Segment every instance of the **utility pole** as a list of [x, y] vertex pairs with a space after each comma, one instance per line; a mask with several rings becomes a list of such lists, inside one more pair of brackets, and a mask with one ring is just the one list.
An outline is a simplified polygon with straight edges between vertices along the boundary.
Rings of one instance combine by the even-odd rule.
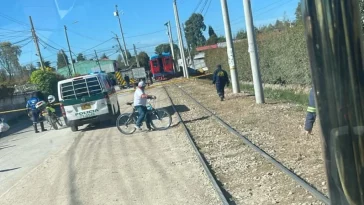
[[43, 60], [39, 46], [38, 42], [38, 38], [36, 34], [32, 20], [32, 18], [30, 15], [29, 18], [31, 26], [31, 30], [34, 41], [37, 51], [40, 62], [40, 64], [43, 70], [45, 69], [43, 64]]
[[226, 40], [228, 60], [230, 69], [231, 80], [233, 91], [233, 93], [240, 93], [240, 89], [238, 81], [238, 76], [236, 68], [236, 63], [234, 53], [234, 46], [233, 46], [231, 30], [229, 17], [227, 5], [226, 0], [221, 0], [222, 14], [223, 14], [224, 26]]
[[100, 72], [102, 71], [102, 70], [99, 60], [96, 50], [94, 50], [97, 62], [99, 66]]
[[68, 37], [67, 30], [67, 28], [64, 24], [65, 33], [68, 46], [70, 55], [71, 63], [73, 71], [74, 76], [76, 73], [76, 72], [72, 56], [72, 53]]
[[184, 52], [183, 41], [181, 30], [179, 18], [177, 6], [176, 0], [173, 0], [173, 3], [175, 18], [176, 23], [178, 38], [180, 50], [180, 53], [183, 64], [184, 73], [184, 77], [189, 78], [189, 75], [186, 60]]
[[69, 66], [69, 62], [68, 64], [65, 53], [63, 49], [61, 49], [61, 52], [63, 56], [64, 60], [67, 65], [69, 74], [69, 78], [70, 77], [72, 76], [72, 72]]
[[[196, 69], [195, 66], [194, 62], [191, 55], [191, 50], [189, 45], [187, 45], [187, 50], [189, 54], [190, 62], [191, 60], [191, 65], [192, 65], [194, 69]], [[182, 24], [182, 28], [184, 36], [185, 36], [186, 42], [187, 42], [185, 31], [185, 26], [186, 25]]]
[[247, 33], [248, 41], [249, 48], [248, 49], [250, 56], [253, 79], [255, 95], [256, 103], [260, 104], [264, 103], [264, 94], [261, 80], [261, 76], [258, 57], [257, 47], [256, 42], [256, 38], [254, 30], [253, 19], [250, 0], [243, 0], [245, 17]]
[[140, 66], [138, 58], [137, 50], [136, 49], [135, 44], [133, 44], [134, 51], [137, 65], [138, 69]]
[[119, 6], [115, 5], [115, 9], [116, 9], [114, 13], [114, 15], [118, 17], [118, 20], [120, 29], [123, 42], [125, 55], [126, 65], [129, 66], [128, 60], [127, 51], [126, 45], [123, 32], [120, 18], [119, 14], [118, 7]]
[[121, 55], [123, 59], [125, 67], [126, 66], [128, 66], [127, 62], [126, 61], [123, 53], [122, 52], [122, 48], [118, 37], [116, 33], [115, 35], [116, 36], [116, 40], [117, 40]]
[[[171, 52], [174, 63], [173, 64], [175, 73], [176, 71], [176, 67], [175, 62], [176, 58], [174, 52], [173, 40], [172, 36], [172, 32], [170, 22], [169, 20], [166, 24], [165, 22], [165, 26], [167, 26], [167, 33], [169, 37], [169, 40]], [[179, 71], [180, 71], [178, 66], [177, 69]]]

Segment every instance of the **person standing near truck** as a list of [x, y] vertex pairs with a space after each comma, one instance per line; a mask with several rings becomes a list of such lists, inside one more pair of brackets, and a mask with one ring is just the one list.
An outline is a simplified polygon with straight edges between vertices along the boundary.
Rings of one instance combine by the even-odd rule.
[[130, 86], [130, 79], [128, 75], [126, 75], [125, 74], [124, 79], [126, 83], [126, 87], [129, 88]]
[[42, 102], [41, 101], [39, 98], [39, 93], [33, 93], [31, 98], [27, 101], [26, 107], [27, 109], [28, 115], [31, 119], [33, 122], [33, 126], [35, 133], [39, 133], [37, 126], [38, 121], [39, 123], [40, 123], [41, 129], [42, 132], [47, 130], [44, 128], [44, 124], [43, 121], [41, 121], [39, 122], [40, 114], [40, 112], [37, 108], [36, 106], [38, 102]]

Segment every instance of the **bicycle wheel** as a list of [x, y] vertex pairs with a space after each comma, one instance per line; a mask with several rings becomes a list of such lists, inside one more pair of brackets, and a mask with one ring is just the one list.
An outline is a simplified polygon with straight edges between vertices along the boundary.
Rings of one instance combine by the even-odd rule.
[[124, 134], [128, 135], [134, 133], [136, 130], [135, 125], [136, 121], [134, 116], [131, 114], [120, 114], [116, 121], [116, 125], [119, 131]]
[[151, 123], [152, 127], [158, 130], [164, 130], [170, 127], [172, 122], [172, 119], [169, 113], [166, 109], [162, 108], [163, 109], [157, 109], [153, 111], [150, 113], [151, 117]]
[[58, 125], [57, 127], [56, 121], [53, 117], [49, 116], [49, 122], [54, 129], [57, 130], [58, 130]]

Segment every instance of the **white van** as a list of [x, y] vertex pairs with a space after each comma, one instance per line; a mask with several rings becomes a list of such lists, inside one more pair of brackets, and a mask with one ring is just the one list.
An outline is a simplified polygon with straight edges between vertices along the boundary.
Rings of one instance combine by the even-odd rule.
[[78, 126], [91, 123], [96, 123], [105, 120], [112, 119], [119, 114], [119, 105], [116, 92], [113, 85], [113, 81], [104, 73], [98, 73], [96, 74], [86, 75], [64, 80], [58, 82], [58, 94], [62, 112], [63, 115], [67, 121], [66, 123], [71, 127], [72, 131], [78, 131]]

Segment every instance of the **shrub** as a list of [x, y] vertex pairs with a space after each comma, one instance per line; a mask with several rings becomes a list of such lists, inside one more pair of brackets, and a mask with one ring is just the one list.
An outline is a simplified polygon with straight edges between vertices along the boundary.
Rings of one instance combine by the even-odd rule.
[[57, 87], [58, 80], [59, 81], [64, 79], [64, 78], [54, 72], [50, 71], [36, 70], [38, 71], [34, 71], [31, 75], [30, 82], [36, 85], [37, 85], [38, 89], [45, 95], [51, 95], [58, 96]]

